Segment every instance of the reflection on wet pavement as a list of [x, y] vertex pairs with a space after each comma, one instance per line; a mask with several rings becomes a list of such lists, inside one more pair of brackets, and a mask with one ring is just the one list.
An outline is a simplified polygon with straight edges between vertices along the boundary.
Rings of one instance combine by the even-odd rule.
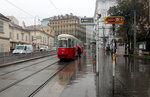
[[150, 60], [145, 59], [141, 59], [133, 57], [120, 57], [122, 56], [118, 57], [116, 70], [116, 74], [117, 74], [115, 79], [116, 81], [116, 95], [121, 95], [118, 97], [150, 97]]
[[[82, 55], [82, 57], [72, 61], [67, 65], [66, 64], [66, 68], [64, 69], [46, 85], [47, 86], [43, 88], [42, 91], [38, 92], [34, 97], [96, 97], [96, 91], [95, 78], [95, 74], [93, 68], [92, 60], [93, 60], [91, 56], [89, 56], [88, 52], [85, 53], [87, 54]], [[63, 65], [64, 62], [60, 62], [60, 65]], [[89, 57], [87, 57], [88, 55]]]
[[[76, 62], [76, 64], [72, 64], [69, 66], [72, 66], [67, 68], [69, 69], [65, 71], [74, 71], [71, 73], [66, 75], [72, 75], [71, 78], [70, 82], [69, 83], [65, 89], [63, 91], [60, 96], [61, 97], [96, 97], [96, 92], [95, 79], [95, 75], [93, 69], [92, 58], [87, 56], [82, 56], [82, 57], [77, 59]], [[88, 52], [86, 52], [86, 55], [88, 55]]]

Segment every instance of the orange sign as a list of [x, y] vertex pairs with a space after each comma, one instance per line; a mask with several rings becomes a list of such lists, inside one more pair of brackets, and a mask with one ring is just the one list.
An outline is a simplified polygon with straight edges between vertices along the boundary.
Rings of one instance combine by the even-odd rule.
[[109, 24], [116, 24], [123, 23], [125, 19], [123, 18], [125, 17], [119, 16], [107, 16], [109, 17], [104, 17], [104, 23]]

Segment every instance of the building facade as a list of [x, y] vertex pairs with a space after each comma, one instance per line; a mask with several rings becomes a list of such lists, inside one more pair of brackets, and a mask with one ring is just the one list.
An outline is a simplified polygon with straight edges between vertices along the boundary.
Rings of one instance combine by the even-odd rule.
[[49, 18], [49, 22], [48, 25], [52, 30], [52, 31], [56, 32], [54, 34], [55, 39], [55, 43], [57, 43], [56, 39], [59, 34], [68, 34], [72, 35], [76, 37], [82, 41], [85, 42], [86, 40], [86, 28], [84, 26], [80, 25], [80, 18], [76, 16], [73, 16], [73, 14], [67, 14], [63, 16], [63, 15], [56, 16]]
[[9, 23], [10, 19], [1, 14], [0, 15], [0, 53], [3, 52], [9, 52], [10, 51], [10, 47], [9, 36]]
[[48, 33], [43, 30], [42, 29], [40, 26], [41, 25], [36, 26], [35, 28], [31, 26], [28, 26], [27, 28], [30, 33], [30, 40], [33, 45], [34, 45], [35, 49], [38, 49], [44, 46], [49, 46], [47, 47], [52, 48], [54, 44], [54, 40], [52, 36]]
[[16, 45], [23, 44], [31, 44], [30, 39], [30, 32], [27, 30], [18, 25], [13, 22], [9, 22], [9, 32], [10, 46], [10, 50], [12, 51], [15, 47]]
[[19, 26], [19, 22], [18, 21], [15, 17], [11, 16], [9, 16], [10, 18], [3, 16], [5, 15], [0, 14], [0, 52], [8, 52], [12, 51], [15, 47], [16, 45], [23, 44], [30, 44], [34, 46], [36, 50], [43, 46], [48, 46], [50, 50], [54, 45], [54, 38], [51, 34], [50, 36], [51, 33], [49, 33], [43, 30], [40, 25], [27, 26], [21, 27], [23, 26]]

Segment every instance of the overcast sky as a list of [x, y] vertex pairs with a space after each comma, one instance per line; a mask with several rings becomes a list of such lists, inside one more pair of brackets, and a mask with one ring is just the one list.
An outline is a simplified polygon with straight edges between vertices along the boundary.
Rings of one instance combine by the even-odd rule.
[[15, 16], [21, 23], [24, 20], [26, 24], [27, 25], [34, 24], [34, 19], [36, 16], [36, 20], [50, 17], [59, 15], [63, 15], [73, 13], [73, 15], [84, 17], [85, 16], [89, 17], [93, 17], [94, 15], [95, 8], [96, 4], [96, 0], [0, 0], [0, 13], [1, 13], [6, 16]]

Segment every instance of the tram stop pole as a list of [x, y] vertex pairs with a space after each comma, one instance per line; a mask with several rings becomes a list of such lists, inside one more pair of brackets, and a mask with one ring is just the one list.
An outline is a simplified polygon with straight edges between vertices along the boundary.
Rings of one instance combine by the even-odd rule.
[[98, 77], [99, 73], [99, 29], [100, 21], [99, 21], [101, 17], [101, 14], [99, 13], [95, 14], [97, 15], [97, 22], [96, 29], [97, 27], [96, 38], [96, 74]]
[[98, 62], [99, 58], [99, 22], [98, 20], [97, 29], [96, 42], [96, 74], [98, 77], [99, 73], [99, 60]]
[[113, 40], [112, 38], [113, 46], [112, 56], [113, 54], [112, 59], [113, 64], [111, 65], [113, 65], [112, 68], [112, 74], [113, 72], [112, 77], [113, 75], [112, 84], [112, 90], [113, 88], [112, 93], [113, 97], [114, 97], [115, 91], [115, 72], [116, 58], [116, 54], [115, 56], [116, 52], [116, 46], [115, 33], [115, 24], [125, 23], [124, 22], [125, 18], [121, 16], [107, 16], [109, 17], [104, 17], [104, 23], [108, 24], [112, 24], [113, 30]]
[[115, 37], [115, 24], [112, 24], [113, 28], [113, 54], [112, 59], [113, 65], [112, 63], [113, 67], [112, 65], [113, 71], [112, 69], [113, 75], [113, 89], [112, 94], [113, 92], [113, 97], [114, 97], [115, 91], [115, 72], [116, 58], [116, 54], [115, 56], [116, 50]]

